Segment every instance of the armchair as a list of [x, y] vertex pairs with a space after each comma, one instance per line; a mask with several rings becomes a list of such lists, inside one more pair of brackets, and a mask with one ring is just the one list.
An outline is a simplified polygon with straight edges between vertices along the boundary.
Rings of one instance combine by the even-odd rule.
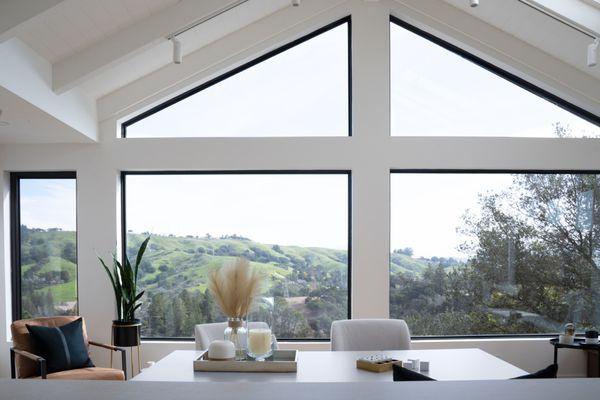
[[87, 346], [94, 346], [121, 353], [122, 370], [110, 368], [93, 367], [68, 370], [47, 374], [46, 361], [43, 357], [35, 354], [36, 350], [32, 339], [27, 329], [26, 324], [53, 327], [59, 327], [76, 320], [78, 316], [58, 316], [56, 317], [43, 317], [16, 321], [11, 324], [11, 329], [13, 340], [13, 346], [10, 350], [11, 378], [65, 379], [86, 380], [127, 380], [126, 359], [125, 349], [88, 340], [84, 321], [82, 325], [84, 338]]

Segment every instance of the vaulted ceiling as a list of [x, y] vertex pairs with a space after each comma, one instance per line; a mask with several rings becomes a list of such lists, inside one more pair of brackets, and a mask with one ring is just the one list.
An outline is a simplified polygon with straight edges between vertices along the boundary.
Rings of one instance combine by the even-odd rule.
[[[171, 63], [171, 46], [166, 37], [181, 28], [201, 19], [218, 14], [235, 0], [1, 0], [0, 8], [0, 109], [5, 110], [1, 118], [10, 122], [10, 126], [0, 126], [0, 143], [96, 142], [98, 138], [98, 123], [97, 104], [101, 99], [138, 81]], [[478, 8], [470, 8], [468, 0], [396, 0], [395, 4], [401, 4], [417, 9], [451, 5], [473, 20], [481, 21], [541, 50], [559, 62], [567, 64], [600, 81], [600, 67], [590, 68], [585, 65], [585, 54], [589, 38], [559, 22], [544, 15], [516, 0], [481, 0]], [[247, 0], [238, 6], [181, 35], [184, 55], [191, 54], [230, 34], [289, 10], [291, 0]], [[301, 7], [308, 7], [314, 15], [345, 0], [303, 0]], [[595, 0], [561, 0], [572, 2], [581, 2], [600, 17], [600, 8]], [[378, 0], [347, 0], [351, 3], [372, 3]], [[382, 5], [395, 3], [391, 0], [379, 0]], [[440, 22], [456, 26], [456, 20]], [[53, 129], [39, 129], [46, 125]], [[507, 54], [518, 58], [520, 54]], [[300, 18], [307, 18], [308, 11]], [[299, 22], [291, 20], [290, 25]]]

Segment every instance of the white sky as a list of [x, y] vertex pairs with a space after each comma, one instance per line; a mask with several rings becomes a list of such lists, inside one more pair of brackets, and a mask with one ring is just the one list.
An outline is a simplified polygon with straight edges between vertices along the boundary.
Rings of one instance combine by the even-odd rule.
[[[294, 175], [188, 176], [128, 177], [128, 228], [140, 232], [204, 235], [240, 234], [261, 242], [345, 249], [347, 244], [347, 176]], [[343, 25], [257, 65], [128, 128], [129, 137], [212, 136], [345, 136], [347, 132], [347, 26]], [[558, 122], [571, 127], [573, 136], [600, 136], [599, 128], [392, 23], [391, 28], [391, 135], [440, 136], [554, 136], [552, 124]], [[391, 222], [391, 248], [412, 247], [416, 255], [465, 257], [455, 249], [464, 240], [455, 233], [465, 209], [477, 210], [478, 193], [507, 187], [511, 180], [510, 175], [414, 175], [392, 175]], [[35, 181], [23, 181], [22, 221], [31, 227], [75, 229], [73, 186], [54, 180], [45, 182], [37, 189], [26, 187]]]
[[31, 228], [33, 227], [46, 229], [51, 228], [60, 228], [64, 230], [76, 230], [76, 183], [75, 179], [22, 179], [20, 182], [20, 188], [21, 200], [20, 198], [21, 223]]
[[414, 174], [396, 173], [391, 175], [391, 249], [409, 247], [413, 248], [415, 256], [431, 257], [436, 256], [466, 258], [466, 254], [459, 252], [457, 248], [466, 238], [456, 233], [456, 228], [463, 226], [462, 217], [466, 210], [470, 210], [473, 214], [478, 215], [478, 194], [501, 191], [511, 185], [512, 179], [511, 174]]
[[207, 232], [214, 236], [238, 234], [262, 243], [286, 245], [312, 246], [347, 249], [348, 239], [347, 175], [296, 175], [161, 175], [157, 176], [131, 175], [126, 178], [127, 208], [127, 228], [137, 232], [149, 231], [153, 233], [204, 236]]

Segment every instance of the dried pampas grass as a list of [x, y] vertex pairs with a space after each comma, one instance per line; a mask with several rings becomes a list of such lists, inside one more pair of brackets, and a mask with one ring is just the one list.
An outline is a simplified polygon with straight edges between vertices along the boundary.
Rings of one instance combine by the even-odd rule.
[[227, 264], [216, 270], [213, 270], [209, 276], [208, 283], [208, 287], [221, 311], [228, 317], [233, 318], [241, 318], [247, 315], [255, 297], [260, 293], [262, 276], [258, 271], [251, 267], [249, 261], [244, 258], [237, 258], [234, 262]]

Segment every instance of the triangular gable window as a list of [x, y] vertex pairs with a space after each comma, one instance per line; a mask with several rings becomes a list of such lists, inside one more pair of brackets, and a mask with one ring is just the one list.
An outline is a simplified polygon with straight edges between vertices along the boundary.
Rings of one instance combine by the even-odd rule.
[[508, 137], [600, 137], [600, 118], [549, 93], [501, 69], [393, 17], [390, 28], [391, 40], [391, 136], [485, 136]]
[[350, 131], [350, 87], [349, 83], [350, 67], [349, 51], [350, 19], [346, 18], [286, 45], [189, 91], [123, 123], [122, 134], [129, 138], [154, 137], [282, 137], [305, 136], [348, 136]]

